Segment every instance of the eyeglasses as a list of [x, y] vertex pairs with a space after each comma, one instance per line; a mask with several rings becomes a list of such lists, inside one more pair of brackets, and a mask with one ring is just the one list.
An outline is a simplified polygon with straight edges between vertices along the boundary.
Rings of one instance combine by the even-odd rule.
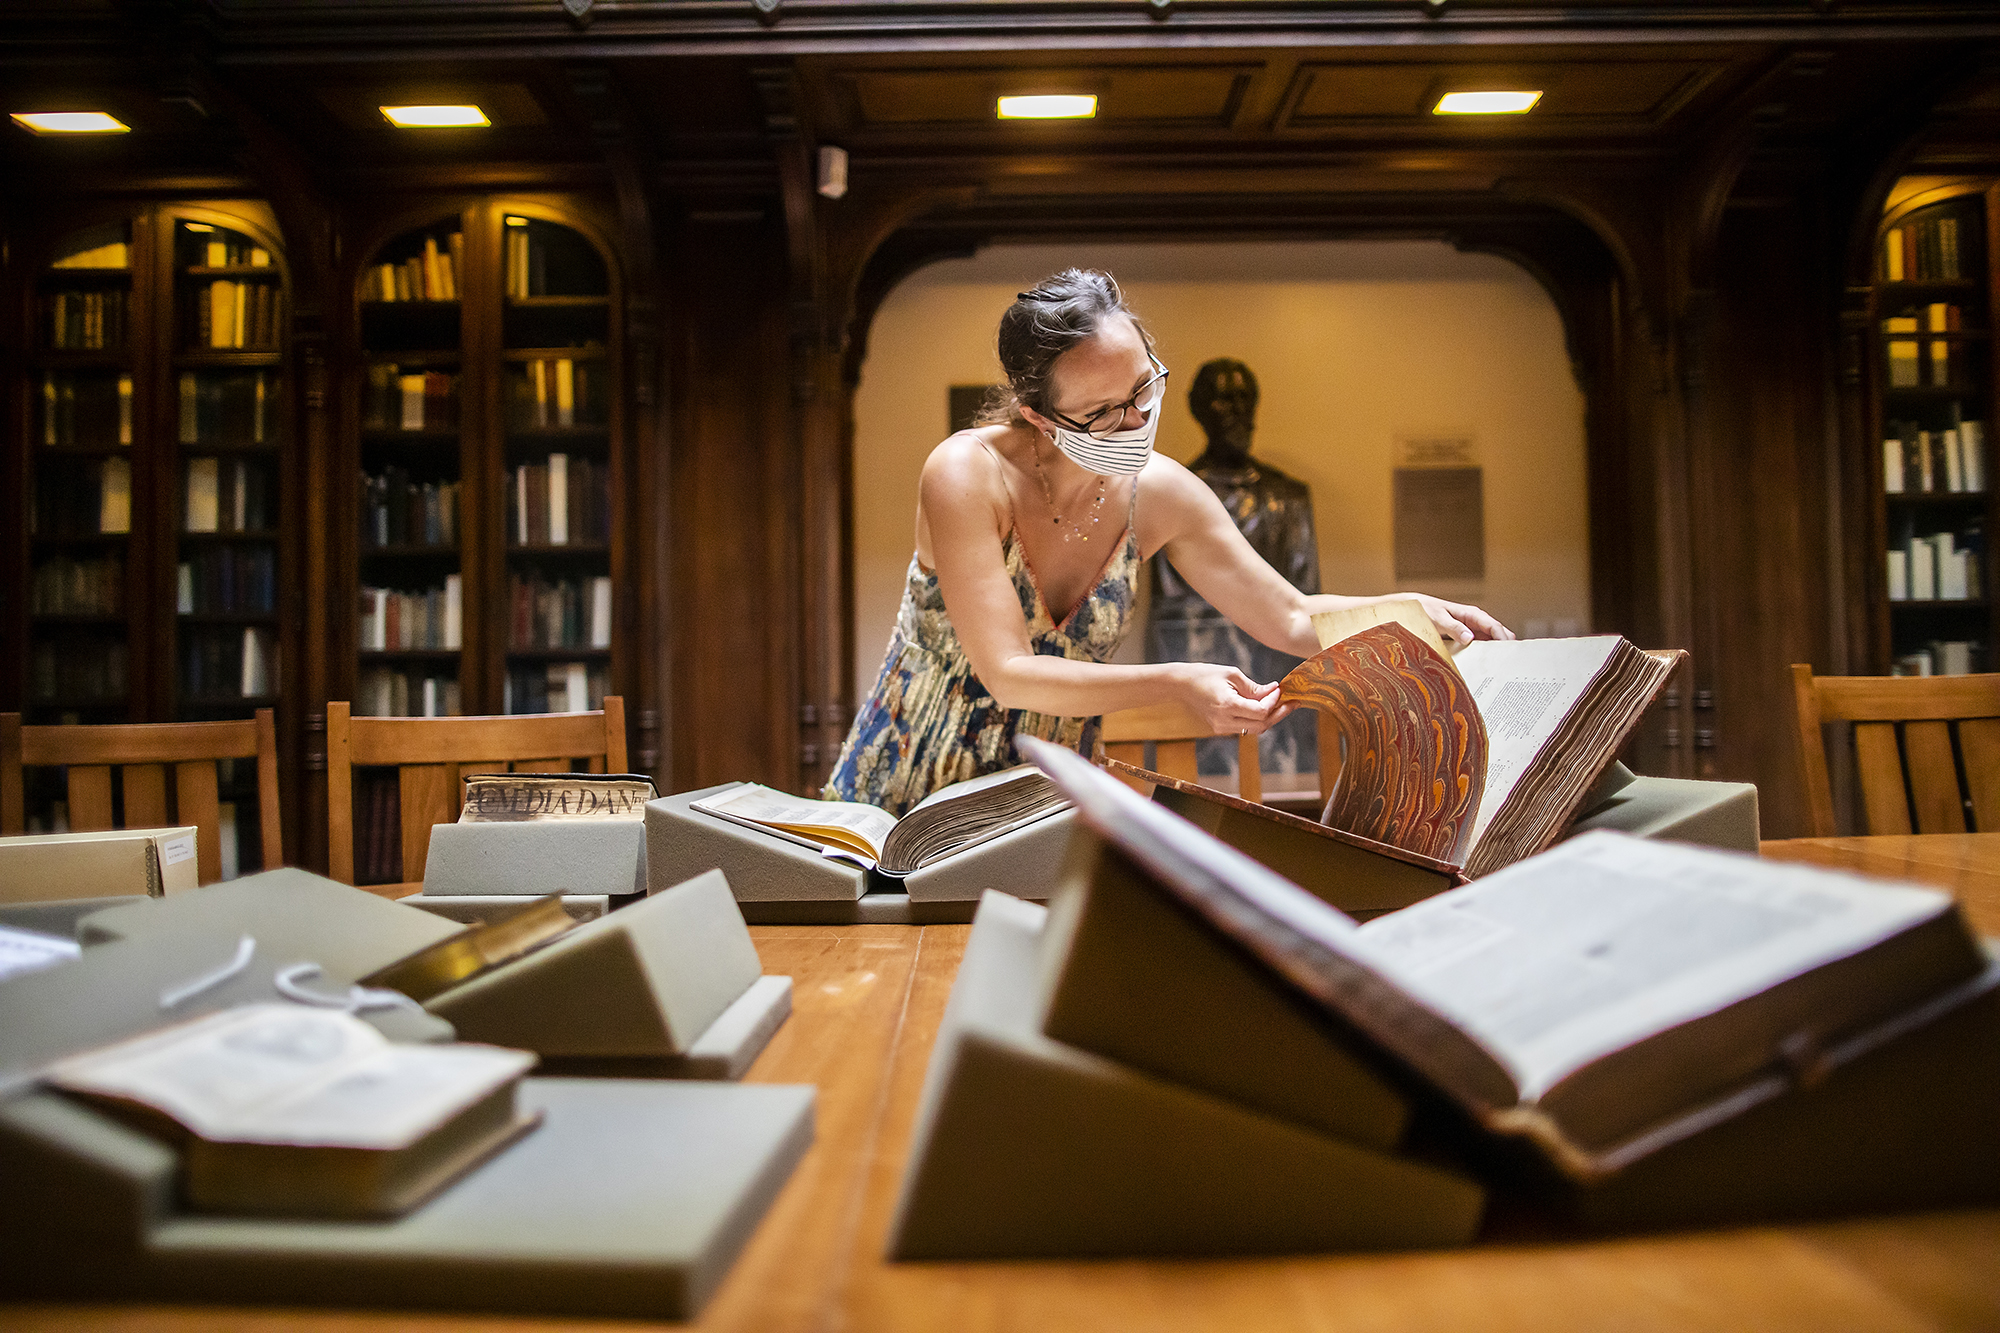
[[1136, 408], [1142, 415], [1148, 415], [1157, 408], [1164, 396], [1169, 371], [1149, 352], [1149, 360], [1156, 372], [1127, 400], [1100, 410], [1079, 422], [1052, 411], [1046, 414], [1062, 426], [1101, 439], [1117, 432], [1122, 425], [1125, 411]]

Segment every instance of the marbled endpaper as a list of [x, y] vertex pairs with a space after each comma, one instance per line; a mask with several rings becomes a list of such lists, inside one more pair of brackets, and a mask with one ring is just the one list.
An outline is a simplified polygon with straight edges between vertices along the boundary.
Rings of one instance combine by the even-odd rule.
[[1451, 663], [1401, 625], [1386, 623], [1368, 628], [1321, 651], [1287, 675], [1281, 685], [1281, 701], [1318, 711], [1344, 738], [1345, 763], [1321, 817], [1324, 824], [1460, 866], [1465, 863], [1483, 790], [1487, 761], [1487, 733], [1472, 693]]

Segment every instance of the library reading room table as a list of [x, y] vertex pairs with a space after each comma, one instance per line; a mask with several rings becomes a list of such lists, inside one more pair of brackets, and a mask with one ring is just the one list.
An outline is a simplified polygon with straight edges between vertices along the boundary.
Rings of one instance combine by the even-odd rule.
[[[1224, 1261], [887, 1264], [881, 1258], [930, 1050], [970, 929], [964, 926], [755, 927], [765, 970], [795, 977], [795, 1012], [751, 1071], [752, 1080], [818, 1085], [817, 1139], [695, 1328], [745, 1333], [946, 1331], [957, 1333], [1046, 1333], [1050, 1330], [1179, 1331], [1586, 1330], [1927, 1330], [2000, 1328], [2000, 1208], [1587, 1240], [1487, 1242], [1456, 1251]], [[293, 1329], [316, 1333], [378, 1333], [414, 1329], [453, 1333], [519, 1333], [540, 1328], [632, 1330], [633, 1322], [278, 1309], [89, 1305], [0, 1305], [0, 1326], [12, 1330], [220, 1332]], [[1958, 894], [1981, 932], [2000, 936], [2000, 834], [1806, 840], [1765, 843], [1766, 856], [1929, 882]], [[605, 1170], [617, 1170], [616, 1145], [605, 1145]]]

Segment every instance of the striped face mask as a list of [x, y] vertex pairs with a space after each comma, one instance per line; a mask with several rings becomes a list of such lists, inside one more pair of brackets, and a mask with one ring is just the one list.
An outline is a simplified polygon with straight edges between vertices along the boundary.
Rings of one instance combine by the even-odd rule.
[[1136, 429], [1097, 435], [1056, 425], [1051, 439], [1063, 454], [1084, 469], [1101, 476], [1135, 476], [1142, 470], [1152, 453], [1160, 417], [1159, 400], [1157, 396], [1150, 408], [1145, 410], [1144, 424]]

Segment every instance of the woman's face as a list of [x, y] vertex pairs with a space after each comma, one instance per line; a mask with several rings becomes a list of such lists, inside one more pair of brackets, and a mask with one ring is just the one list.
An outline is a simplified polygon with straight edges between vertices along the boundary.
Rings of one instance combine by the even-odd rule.
[[[1093, 335], [1060, 355], [1051, 367], [1049, 404], [1053, 411], [1072, 422], [1084, 422], [1100, 411], [1130, 399], [1156, 372], [1139, 331], [1130, 318], [1121, 314], [1106, 320]], [[1023, 407], [1023, 415], [1047, 433], [1055, 424], [1045, 415]], [[1144, 422], [1139, 412], [1128, 408], [1117, 428], [1135, 428]]]

